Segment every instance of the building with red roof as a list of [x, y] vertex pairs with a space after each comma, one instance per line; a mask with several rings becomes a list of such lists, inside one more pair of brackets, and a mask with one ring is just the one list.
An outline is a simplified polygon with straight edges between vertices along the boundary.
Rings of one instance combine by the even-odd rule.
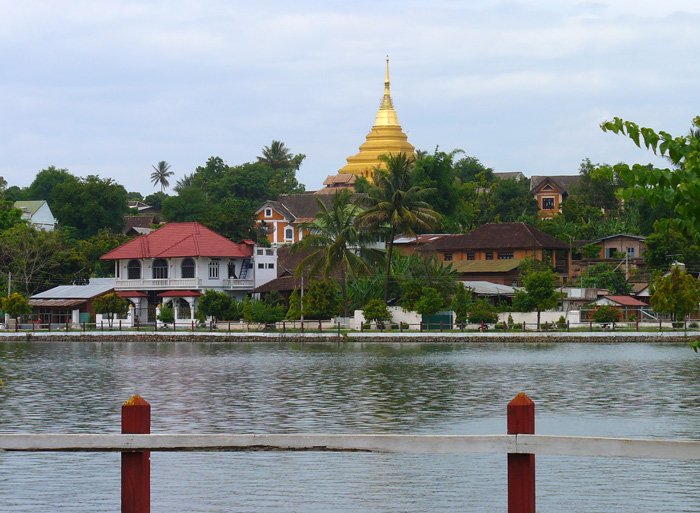
[[[262, 247], [256, 251], [254, 242], [249, 240], [236, 243], [197, 223], [169, 223], [148, 234], [137, 237], [102, 256], [102, 260], [111, 260], [115, 262], [116, 291], [135, 305], [137, 318], [142, 322], [154, 321], [156, 304], [173, 303], [181, 317], [193, 318], [198, 298], [204, 290], [211, 289], [222, 291], [239, 298], [244, 297], [269, 274], [269, 279], [276, 277], [274, 252], [268, 255]], [[254, 254], [260, 255], [259, 279], [256, 284], [254, 264]]]

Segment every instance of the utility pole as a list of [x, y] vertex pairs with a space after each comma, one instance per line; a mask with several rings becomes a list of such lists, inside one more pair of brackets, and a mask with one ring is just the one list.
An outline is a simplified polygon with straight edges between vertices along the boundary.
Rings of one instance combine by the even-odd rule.
[[[11, 280], [12, 274], [11, 276], [11, 271], [8, 271], [8, 286], [7, 295], [8, 299], [11, 293]], [[9, 323], [9, 314], [5, 313], [4, 318], [5, 326], [7, 327]]]

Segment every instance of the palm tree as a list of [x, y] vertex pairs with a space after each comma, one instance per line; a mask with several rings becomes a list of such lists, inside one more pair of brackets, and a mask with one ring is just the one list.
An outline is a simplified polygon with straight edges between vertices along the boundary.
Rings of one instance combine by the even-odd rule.
[[265, 146], [262, 151], [263, 156], [257, 156], [257, 161], [270, 167], [274, 170], [285, 169], [293, 169], [298, 170], [302, 162], [305, 158], [304, 154], [293, 155], [283, 142], [275, 140], [273, 140], [270, 146]]
[[353, 193], [344, 189], [334, 194], [330, 208], [325, 205], [319, 198], [315, 197], [319, 209], [315, 220], [301, 225], [301, 230], [309, 229], [309, 234], [291, 247], [291, 253], [309, 252], [295, 268], [295, 275], [300, 276], [308, 267], [310, 276], [320, 276], [327, 280], [334, 271], [339, 270], [344, 274], [341, 285], [343, 293], [344, 311], [347, 318], [347, 291], [345, 276], [349, 275], [355, 278], [360, 272], [369, 270], [368, 263], [377, 259], [377, 252], [367, 247], [373, 240], [370, 233], [358, 229], [355, 220], [360, 211], [359, 207], [351, 201]]
[[169, 171], [170, 165], [165, 161], [160, 161], [156, 166], [152, 166], [154, 171], [151, 175], [151, 181], [154, 186], [160, 185], [162, 193], [169, 185], [168, 178], [175, 174], [173, 171]]
[[389, 286], [394, 239], [397, 234], [415, 235], [414, 229], [428, 230], [440, 225], [440, 216], [424, 199], [427, 194], [434, 192], [434, 189], [423, 189], [412, 184], [411, 173], [415, 160], [404, 153], [379, 156], [387, 170], [375, 169], [374, 179], [375, 183], [370, 188], [366, 197], [361, 199], [362, 205], [368, 208], [358, 218], [359, 223], [366, 228], [377, 230], [388, 227], [389, 232], [386, 261], [384, 301], [388, 301]]
[[192, 174], [185, 174], [181, 180], [177, 180], [174, 190], [179, 193], [186, 189], [190, 187], [194, 184], [194, 180], [195, 174], [191, 173]]

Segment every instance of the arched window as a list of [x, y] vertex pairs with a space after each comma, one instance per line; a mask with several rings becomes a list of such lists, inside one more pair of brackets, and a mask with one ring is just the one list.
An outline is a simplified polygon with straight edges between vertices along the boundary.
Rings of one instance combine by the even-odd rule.
[[141, 263], [137, 260], [129, 260], [127, 267], [127, 278], [131, 280], [134, 279], [141, 279]]
[[168, 262], [164, 259], [154, 259], [152, 267], [152, 273], [153, 279], [168, 279]]
[[181, 278], [195, 278], [195, 264], [192, 258], [187, 258], [182, 261], [181, 268]]

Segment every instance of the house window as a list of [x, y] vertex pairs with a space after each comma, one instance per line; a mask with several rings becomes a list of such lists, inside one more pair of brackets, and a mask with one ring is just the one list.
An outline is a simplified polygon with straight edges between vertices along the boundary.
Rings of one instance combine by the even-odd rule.
[[274, 250], [272, 249], [266, 249], [265, 252], [266, 256], [274, 256]]
[[485, 259], [488, 260], [492, 260], [494, 259], [494, 255], [493, 252], [487, 252], [485, 256]]
[[473, 252], [468, 252], [467, 255], [467, 260], [475, 260], [475, 253]]
[[514, 257], [514, 253], [512, 252], [500, 252], [499, 250], [498, 255], [498, 259], [513, 259]]
[[264, 217], [267, 218], [271, 218], [273, 214], [273, 212], [271, 208], [266, 208], [264, 212]]
[[141, 263], [137, 260], [129, 260], [127, 267], [127, 278], [131, 280], [134, 279], [141, 279]]
[[627, 256], [630, 258], [634, 258], [635, 256], [635, 248], [633, 247], [627, 247]]
[[615, 254], [617, 250], [614, 248], [606, 248], [606, 258], [614, 258], [614, 254]]
[[445, 253], [444, 256], [444, 260], [447, 261], [452, 261], [453, 259], [453, 254], [451, 253]]
[[237, 279], [237, 277], [235, 273], [235, 263], [231, 260], [228, 264], [228, 278], [231, 279]]
[[274, 269], [275, 266], [274, 263], [268, 263], [267, 266], [268, 269]]
[[194, 260], [190, 258], [187, 258], [182, 261], [181, 268], [181, 274], [182, 278], [195, 278], [195, 265]]
[[209, 266], [209, 279], [218, 279], [219, 277], [219, 261], [210, 261]]
[[555, 203], [554, 198], [542, 198], [542, 210], [554, 210], [554, 207]]
[[285, 241], [292, 241], [293, 239], [293, 229], [291, 228], [286, 228], [284, 234], [285, 232], [284, 238], [285, 236]]
[[264, 254], [264, 250], [262, 249], [257, 249], [257, 255], [261, 255], [262, 256]]
[[265, 268], [265, 264], [263, 263], [258, 263], [258, 269], [263, 269]]
[[164, 259], [154, 259], [152, 266], [152, 275], [153, 279], [168, 279], [168, 262]]

